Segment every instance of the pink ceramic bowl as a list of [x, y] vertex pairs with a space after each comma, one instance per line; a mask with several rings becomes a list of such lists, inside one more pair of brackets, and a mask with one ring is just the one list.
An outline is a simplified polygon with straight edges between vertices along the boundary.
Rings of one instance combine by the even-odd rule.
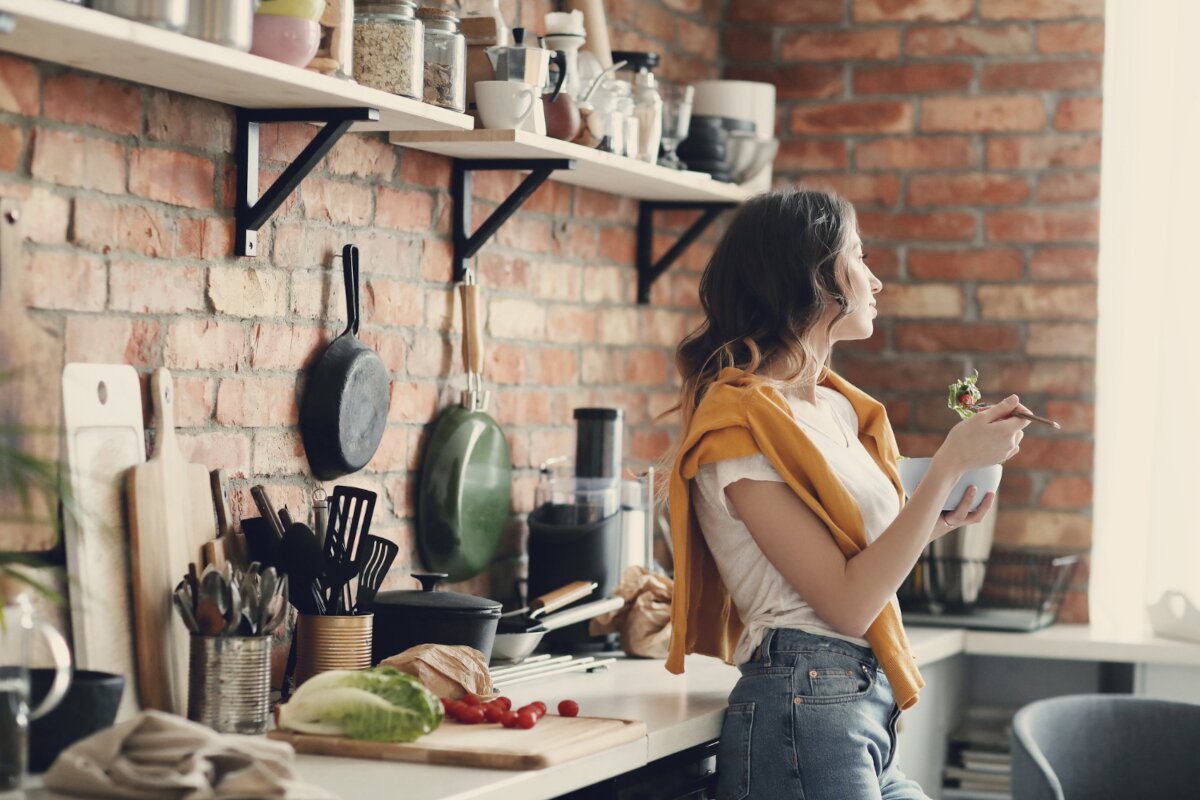
[[253, 37], [251, 53], [267, 58], [300, 67], [306, 67], [316, 54], [320, 40], [320, 24], [316, 21], [284, 16], [256, 14], [254, 18]]

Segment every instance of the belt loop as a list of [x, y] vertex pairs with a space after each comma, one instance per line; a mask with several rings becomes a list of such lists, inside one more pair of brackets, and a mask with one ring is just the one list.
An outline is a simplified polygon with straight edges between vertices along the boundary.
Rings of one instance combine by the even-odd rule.
[[770, 628], [765, 631], [759, 647], [761, 652], [761, 662], [764, 667], [771, 667], [771, 644], [776, 632], [775, 628]]

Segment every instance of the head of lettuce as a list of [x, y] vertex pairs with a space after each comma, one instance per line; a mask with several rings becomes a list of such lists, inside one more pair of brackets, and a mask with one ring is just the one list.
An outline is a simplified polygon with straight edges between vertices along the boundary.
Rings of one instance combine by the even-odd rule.
[[445, 716], [441, 701], [414, 677], [393, 667], [380, 666], [366, 670], [337, 670], [321, 673], [307, 680], [278, 711], [279, 728], [305, 733], [321, 735], [342, 735], [357, 739], [390, 742], [410, 742], [438, 728]]

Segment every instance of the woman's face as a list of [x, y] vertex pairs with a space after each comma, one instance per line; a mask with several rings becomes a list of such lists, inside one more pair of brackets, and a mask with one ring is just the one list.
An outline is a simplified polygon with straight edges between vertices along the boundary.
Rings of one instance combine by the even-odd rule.
[[871, 271], [867, 265], [861, 238], [856, 231], [852, 236], [847, 258], [847, 272], [849, 283], [849, 315], [839, 320], [832, 330], [833, 341], [868, 339], [874, 332], [874, 320], [877, 315], [875, 296], [882, 290], [882, 283]]

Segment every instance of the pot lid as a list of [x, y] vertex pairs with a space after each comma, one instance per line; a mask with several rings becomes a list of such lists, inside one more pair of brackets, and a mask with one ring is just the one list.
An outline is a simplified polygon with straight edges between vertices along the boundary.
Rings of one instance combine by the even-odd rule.
[[429, 610], [433, 612], [485, 617], [499, 616], [503, 604], [490, 599], [458, 592], [436, 590], [437, 583], [448, 576], [444, 573], [411, 573], [423, 584], [420, 590], [402, 590], [383, 592], [376, 596], [375, 605]]

